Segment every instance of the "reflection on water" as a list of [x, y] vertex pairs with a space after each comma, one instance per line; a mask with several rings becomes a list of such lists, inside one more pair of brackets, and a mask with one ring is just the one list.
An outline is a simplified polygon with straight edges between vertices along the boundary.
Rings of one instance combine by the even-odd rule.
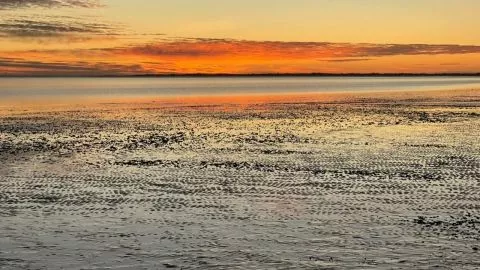
[[199, 78], [180, 78], [0, 78], [0, 99], [5, 102], [20, 99], [34, 101], [40, 100], [67, 99], [97, 99], [102, 98], [111, 99], [129, 97], [150, 97], [212, 95], [224, 95], [302, 93], [340, 92], [413, 90], [438, 90], [468, 88], [480, 88], [480, 77], [255, 77]]

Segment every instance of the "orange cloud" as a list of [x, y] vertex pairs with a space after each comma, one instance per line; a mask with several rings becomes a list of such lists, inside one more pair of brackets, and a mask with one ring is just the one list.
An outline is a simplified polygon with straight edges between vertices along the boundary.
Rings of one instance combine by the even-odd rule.
[[480, 46], [452, 45], [406, 44], [363, 44], [341, 43], [317, 42], [287, 42], [265, 41], [251, 41], [220, 39], [189, 39], [185, 40], [160, 42], [149, 44], [129, 47], [121, 49], [115, 49], [127, 53], [165, 57], [215, 57], [226, 56], [230, 57], [239, 56], [243, 57], [250, 56], [269, 58], [287, 57], [300, 59], [305, 58], [352, 57], [370, 57], [400, 55], [422, 55], [455, 54], [480, 53]]
[[[0, 53], [2, 58], [15, 57], [14, 61], [0, 61], [0, 73], [11, 74], [16, 71], [20, 74], [29, 74], [30, 69], [40, 70], [42, 74], [62, 74], [67, 70], [69, 75], [78, 73], [78, 75], [93, 74], [97, 68], [100, 74], [144, 74], [199, 73], [294, 73], [402, 73], [465, 72], [480, 72], [480, 46], [415, 44], [365, 44], [318, 42], [295, 42], [255, 41], [224, 39], [202, 39], [197, 38], [171, 40], [165, 39], [158, 42], [119, 47], [72, 50], [39, 50], [15, 51]], [[72, 67], [66, 69], [62, 72], [61, 67]], [[456, 63], [456, 65], [445, 65], [445, 63]], [[61, 68], [57, 68], [59, 63]]]

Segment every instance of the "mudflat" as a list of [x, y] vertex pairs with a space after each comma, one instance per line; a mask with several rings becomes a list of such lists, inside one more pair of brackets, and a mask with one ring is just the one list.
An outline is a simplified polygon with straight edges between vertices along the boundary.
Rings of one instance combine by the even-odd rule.
[[222, 97], [152, 98], [107, 102], [7, 105], [0, 106], [0, 269], [281, 269], [443, 269], [478, 269], [480, 260], [480, 90], [465, 90], [415, 92], [310, 94]]

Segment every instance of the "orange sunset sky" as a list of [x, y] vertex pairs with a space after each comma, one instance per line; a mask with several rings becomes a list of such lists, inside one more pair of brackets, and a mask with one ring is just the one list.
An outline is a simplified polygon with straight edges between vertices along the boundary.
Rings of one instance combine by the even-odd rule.
[[78, 75], [76, 76], [193, 73], [429, 73], [468, 73], [480, 72], [480, 1], [476, 0], [235, 0], [174, 0], [0, 0], [0, 75]]

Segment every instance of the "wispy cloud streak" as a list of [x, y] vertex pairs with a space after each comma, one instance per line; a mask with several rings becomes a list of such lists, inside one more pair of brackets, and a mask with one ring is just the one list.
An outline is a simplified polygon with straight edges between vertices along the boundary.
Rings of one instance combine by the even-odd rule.
[[115, 50], [133, 54], [168, 57], [210, 57], [233, 56], [281, 57], [298, 58], [366, 57], [373, 57], [403, 55], [424, 55], [457, 54], [480, 53], [480, 46], [460, 45], [405, 44], [366, 44], [344, 43], [318, 42], [288, 42], [266, 41], [252, 41], [221, 39], [185, 39], [187, 40], [169, 41], [116, 49]]
[[62, 62], [34, 61], [16, 58], [0, 58], [0, 75], [13, 75], [11, 74], [24, 75], [26, 74], [31, 75], [80, 76], [90, 76], [113, 75], [130, 75], [139, 73], [144, 74], [153, 73], [153, 71], [145, 68], [138, 64], [118, 64], [106, 62], [95, 62], [91, 63], [82, 61]]
[[102, 6], [98, 0], [2, 0], [0, 3], [0, 9], [9, 9], [30, 8], [32, 7], [51, 8], [67, 7], [96, 8]]
[[100, 22], [89, 22], [81, 21], [76, 18], [68, 17], [54, 18], [56, 17], [48, 17], [43, 19], [25, 18], [20, 17], [15, 19], [5, 19], [0, 21], [0, 32], [3, 37], [54, 37], [66, 35], [116, 35], [118, 28], [112, 25]]

